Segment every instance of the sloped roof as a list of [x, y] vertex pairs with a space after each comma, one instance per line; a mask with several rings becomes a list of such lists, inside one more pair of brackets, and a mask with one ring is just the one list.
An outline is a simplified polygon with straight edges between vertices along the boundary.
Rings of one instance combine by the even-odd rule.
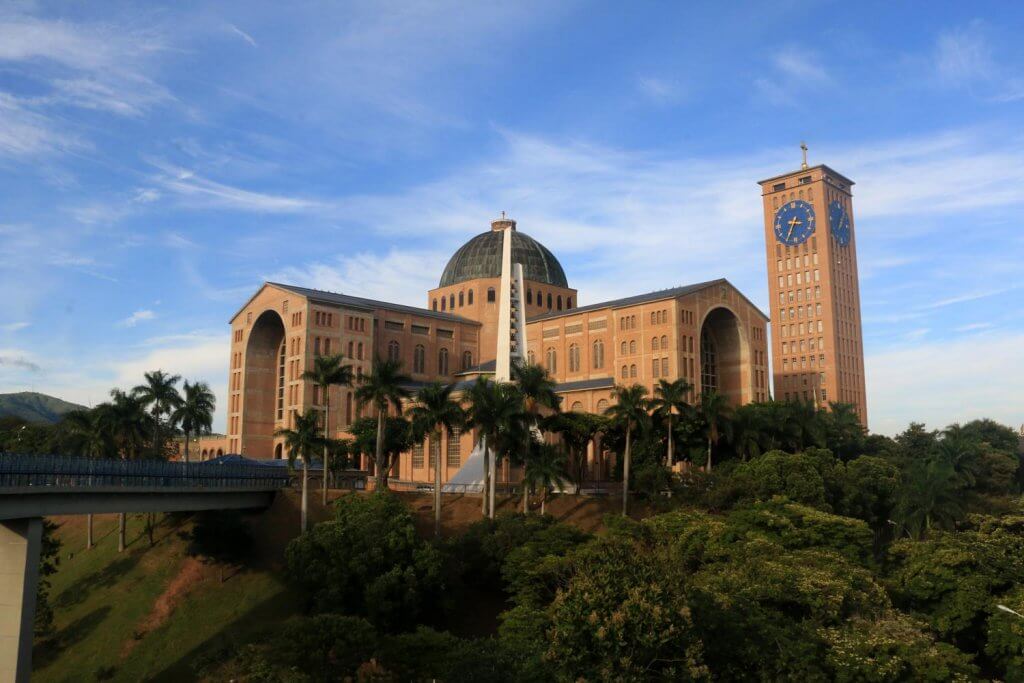
[[466, 323], [479, 326], [481, 323], [463, 317], [428, 309], [370, 299], [339, 293], [274, 282], [266, 282], [265, 285], [274, 286], [300, 295], [316, 301], [340, 305], [369, 311], [380, 308], [458, 323]]

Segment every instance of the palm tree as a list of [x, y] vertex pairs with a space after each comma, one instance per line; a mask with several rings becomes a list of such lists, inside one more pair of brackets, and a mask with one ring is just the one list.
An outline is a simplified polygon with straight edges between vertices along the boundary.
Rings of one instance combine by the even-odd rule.
[[764, 433], [764, 425], [759, 404], [747, 404], [736, 411], [733, 425], [731, 441], [734, 449], [744, 463], [750, 458], [759, 456], [762, 451], [762, 441]]
[[937, 447], [937, 455], [949, 463], [967, 487], [973, 487], [976, 483], [978, 471], [980, 469], [978, 460], [980, 451], [978, 444], [959, 424], [952, 424], [942, 431]]
[[731, 408], [726, 397], [714, 391], [702, 393], [698, 411], [704, 422], [704, 428], [708, 446], [707, 453], [707, 471], [712, 472], [712, 461], [713, 447], [717, 445], [723, 433], [728, 436], [731, 426], [729, 419], [731, 412]]
[[181, 404], [182, 400], [176, 386], [181, 379], [180, 375], [169, 375], [161, 370], [157, 370], [144, 373], [145, 383], [137, 386], [132, 390], [132, 394], [141, 401], [144, 407], [148, 408], [155, 421], [153, 446], [155, 458], [163, 458], [162, 416], [172, 414]]
[[960, 493], [963, 483], [952, 464], [945, 459], [941, 458], [914, 459], [906, 471], [904, 488], [895, 512], [900, 528], [917, 541], [934, 527], [950, 528], [965, 515]]
[[[431, 434], [431, 438], [439, 438], [442, 429], [446, 429], [450, 439], [454, 428], [462, 427], [465, 422], [466, 416], [464, 411], [457, 401], [452, 398], [454, 384], [443, 385], [439, 382], [434, 382], [421, 388], [416, 395], [416, 404], [410, 412], [414, 437], [417, 443], [421, 443], [427, 434]], [[441, 453], [438, 447], [436, 460], [433, 464], [434, 470], [434, 514], [435, 536], [440, 536], [441, 513]]]
[[534, 443], [534, 449], [533, 456], [527, 461], [525, 469], [525, 479], [531, 487], [536, 487], [542, 490], [540, 514], [545, 515], [546, 500], [550, 489], [554, 486], [564, 487], [565, 479], [565, 454], [559, 447], [550, 444]]
[[795, 450], [800, 451], [812, 447], [820, 447], [824, 445], [824, 432], [818, 409], [811, 401], [794, 401], [789, 404], [791, 430], [797, 441], [794, 445]]
[[[556, 383], [545, 368], [539, 364], [519, 363], [514, 363], [512, 369], [512, 378], [517, 385], [523, 397], [525, 411], [529, 417], [531, 429], [537, 430], [539, 417], [542, 408], [556, 412], [560, 412], [560, 399], [555, 392]], [[533, 435], [528, 433], [524, 443], [523, 456], [525, 466], [528, 460], [530, 445]], [[524, 482], [523, 493], [523, 513], [527, 512], [528, 506], [527, 487]]]
[[301, 456], [303, 464], [303, 470], [301, 500], [301, 532], [305, 532], [307, 528], [308, 500], [308, 485], [309, 463], [315, 448], [322, 445], [323, 440], [319, 433], [319, 414], [316, 409], [310, 408], [304, 413], [293, 412], [293, 429], [282, 428], [275, 431], [275, 436], [283, 437], [288, 451], [288, 458], [289, 466], [294, 468], [295, 459]]
[[578, 496], [584, 482], [587, 448], [596, 436], [606, 428], [607, 419], [602, 416], [588, 413], [570, 411], [547, 416], [541, 423], [544, 431], [558, 434], [565, 448], [568, 461], [567, 468], [570, 478], [574, 479]]
[[524, 403], [522, 395], [518, 388], [510, 383], [497, 383], [481, 377], [470, 388], [467, 395], [469, 406], [467, 417], [467, 424], [479, 430], [482, 438], [484, 459], [484, 484], [483, 507], [484, 515], [493, 518], [494, 514], [494, 500], [490, 493], [490, 482], [493, 474], [490, 470], [490, 459], [487, 455], [488, 449], [495, 453], [495, 462], [499, 453], [511, 447], [513, 443], [522, 443], [522, 431], [527, 419], [523, 409]]
[[606, 410], [606, 414], [611, 418], [612, 422], [625, 430], [625, 444], [623, 464], [623, 500], [622, 515], [626, 515], [628, 511], [628, 495], [630, 468], [630, 458], [633, 433], [648, 421], [648, 400], [646, 399], [647, 389], [638, 383], [628, 387], [622, 386], [616, 386], [612, 394], [616, 402]]
[[667, 424], [667, 451], [666, 466], [671, 468], [674, 461], [674, 414], [684, 415], [690, 408], [685, 396], [693, 389], [692, 384], [681, 378], [673, 381], [662, 379], [654, 390], [655, 395], [651, 400], [650, 404], [656, 414], [665, 419]]
[[184, 396], [180, 404], [171, 415], [172, 423], [179, 424], [184, 432], [184, 462], [189, 463], [189, 453], [190, 439], [192, 435], [209, 434], [212, 428], [213, 414], [215, 410], [216, 400], [213, 393], [205, 382], [190, 383], [186, 380], [183, 386]]
[[[144, 446], [156, 429], [153, 418], [145, 412], [145, 407], [141, 399], [134, 394], [128, 394], [115, 388], [111, 393], [112, 400], [102, 412], [106, 427], [110, 432], [122, 459], [133, 460], [141, 456]], [[126, 513], [119, 513], [118, 522], [118, 551], [123, 552], [126, 546]]]
[[323, 506], [327, 504], [327, 498], [329, 463], [329, 449], [328, 444], [330, 437], [329, 423], [330, 409], [330, 386], [352, 386], [353, 378], [353, 371], [352, 366], [343, 364], [344, 358], [342, 354], [328, 356], [318, 356], [314, 358], [313, 368], [304, 372], [300, 378], [312, 382], [319, 387], [324, 403], [324, 421], [323, 425], [324, 439], [322, 497]]
[[375, 451], [377, 467], [377, 488], [383, 490], [387, 489], [388, 472], [380, 464], [385, 461], [383, 456], [384, 422], [389, 406], [393, 406], [400, 416], [402, 412], [402, 401], [411, 394], [403, 385], [408, 384], [412, 379], [401, 371], [401, 362], [396, 360], [383, 360], [378, 358], [374, 361], [371, 373], [363, 377], [355, 395], [360, 407], [370, 403], [376, 408], [378, 421]]
[[[106, 403], [91, 410], [76, 410], [64, 416], [63, 423], [68, 432], [71, 448], [76, 454], [91, 458], [110, 458], [114, 451], [113, 441], [104, 412]], [[91, 549], [93, 545], [93, 514], [87, 513], [87, 549]]]

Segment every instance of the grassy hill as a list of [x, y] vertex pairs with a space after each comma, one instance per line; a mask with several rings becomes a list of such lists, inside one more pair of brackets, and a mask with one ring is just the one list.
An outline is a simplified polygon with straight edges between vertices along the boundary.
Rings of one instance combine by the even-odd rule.
[[[85, 517], [54, 517], [62, 544], [59, 570], [52, 578], [51, 599], [55, 613], [55, 636], [38, 644], [34, 654], [33, 681], [162, 681], [223, 680], [222, 660], [247, 642], [279, 626], [283, 620], [299, 611], [298, 598], [283, 578], [283, 550], [299, 528], [298, 495], [291, 491], [278, 496], [271, 510], [248, 517], [255, 541], [255, 558], [242, 568], [206, 564], [186, 554], [191, 517], [162, 516], [152, 548], [143, 531], [142, 515], [129, 515], [128, 548], [122, 555], [116, 552], [116, 515], [96, 515], [94, 529], [97, 545], [85, 551]], [[555, 517], [593, 532], [601, 528], [603, 515], [616, 506], [615, 501], [557, 496], [548, 508]], [[446, 499], [443, 518], [445, 535], [459, 533], [480, 517], [480, 499], [470, 497]], [[475, 605], [464, 626], [466, 631], [489, 632], [503, 603], [485, 606]], [[403, 494], [414, 513], [422, 535], [432, 534], [431, 497]], [[329, 517], [331, 511], [320, 506], [318, 497], [311, 497], [311, 517], [315, 522]], [[498, 511], [513, 510], [516, 501], [499, 501]]]
[[36, 392], [19, 392], [15, 393], [0, 394], [0, 417], [17, 417], [30, 422], [57, 423], [65, 413], [85, 408], [84, 407], [58, 398]]

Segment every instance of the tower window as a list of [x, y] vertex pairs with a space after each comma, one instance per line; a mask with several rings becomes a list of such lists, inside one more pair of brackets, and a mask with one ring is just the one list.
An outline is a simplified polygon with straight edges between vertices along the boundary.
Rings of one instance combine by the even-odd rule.
[[468, 305], [473, 305], [474, 301], [474, 293], [472, 289], [469, 289], [467, 297], [468, 301]]
[[528, 288], [526, 300], [528, 305], [532, 305], [533, 301], [533, 296], [532, 289]]
[[442, 348], [439, 350], [438, 361], [438, 375], [447, 375], [449, 368], [448, 358], [449, 354], [447, 348]]
[[495, 302], [496, 298], [495, 292], [494, 288], [488, 288], [487, 293], [487, 302], [491, 303]]
[[811, 177], [809, 176], [804, 176], [799, 179], [800, 184], [807, 184], [811, 182]]
[[458, 300], [459, 306], [460, 307], [464, 306], [464, 292], [460, 291], [458, 296]]
[[785, 183], [778, 183], [773, 186], [773, 191], [777, 192], [785, 190], [786, 186]]

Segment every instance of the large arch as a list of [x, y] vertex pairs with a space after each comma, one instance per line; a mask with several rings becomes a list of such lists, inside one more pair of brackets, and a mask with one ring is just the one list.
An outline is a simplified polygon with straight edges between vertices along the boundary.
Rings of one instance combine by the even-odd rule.
[[709, 311], [702, 320], [699, 345], [700, 375], [698, 379], [698, 390], [702, 393], [713, 391], [725, 396], [733, 406], [740, 406], [749, 390], [743, 370], [747, 365], [749, 346], [743, 327], [735, 313], [727, 307], [719, 306]]
[[276, 311], [266, 310], [256, 319], [249, 334], [245, 355], [244, 380], [244, 422], [241, 427], [242, 439], [242, 453], [248, 457], [262, 459], [274, 458], [274, 429], [283, 424], [285, 328], [282, 318]]

